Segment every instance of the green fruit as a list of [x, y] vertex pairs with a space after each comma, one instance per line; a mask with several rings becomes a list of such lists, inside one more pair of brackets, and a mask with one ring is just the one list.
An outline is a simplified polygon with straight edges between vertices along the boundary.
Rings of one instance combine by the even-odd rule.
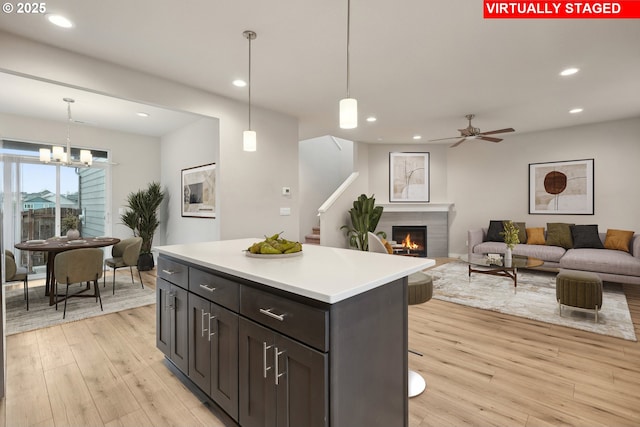
[[260, 252], [262, 254], [280, 254], [283, 253], [269, 244], [268, 243], [264, 243], [261, 247]]
[[302, 251], [302, 246], [299, 242], [295, 242], [294, 246], [284, 252], [285, 253], [294, 253]]

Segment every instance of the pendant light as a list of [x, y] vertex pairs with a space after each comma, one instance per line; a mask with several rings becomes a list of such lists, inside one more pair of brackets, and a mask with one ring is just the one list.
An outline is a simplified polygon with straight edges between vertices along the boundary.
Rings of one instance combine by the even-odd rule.
[[75, 100], [71, 98], [63, 98], [63, 101], [67, 103], [67, 113], [68, 117], [67, 124], [66, 153], [63, 146], [53, 146], [51, 150], [47, 148], [41, 148], [39, 151], [39, 158], [41, 162], [48, 163], [52, 161], [68, 166], [91, 166], [93, 161], [91, 151], [89, 150], [80, 150], [80, 162], [73, 162], [71, 156], [71, 147], [70, 128], [73, 121], [71, 113], [71, 104], [75, 102]]
[[248, 130], [243, 131], [243, 150], [252, 152], [256, 151], [257, 143], [256, 132], [251, 129], [251, 41], [257, 38], [257, 34], [253, 31], [248, 30], [243, 32], [243, 36], [248, 39], [249, 45], [248, 75]]
[[340, 128], [345, 129], [352, 129], [357, 127], [358, 121], [357, 100], [350, 97], [350, 51], [349, 53], [350, 45], [350, 0], [347, 0], [347, 47], [346, 51], [347, 55], [346, 61], [347, 67], [347, 95], [345, 99], [340, 100], [339, 107], [340, 113], [339, 111]]

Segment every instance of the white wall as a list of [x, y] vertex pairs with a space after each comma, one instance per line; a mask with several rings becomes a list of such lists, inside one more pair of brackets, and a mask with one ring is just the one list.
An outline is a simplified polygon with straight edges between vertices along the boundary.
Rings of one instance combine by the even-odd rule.
[[[632, 230], [640, 234], [640, 191], [638, 187], [638, 167], [640, 159], [640, 118], [628, 119], [519, 135], [514, 133], [499, 144], [470, 141], [448, 151], [447, 176], [449, 197], [455, 204], [455, 211], [450, 220], [450, 252], [454, 254], [466, 253], [467, 229], [487, 227], [490, 219], [509, 219], [526, 222], [527, 226], [546, 226], [546, 222], [567, 222], [579, 224], [598, 224], [600, 232], [605, 232], [609, 228]], [[594, 215], [528, 215], [528, 163], [547, 162], [594, 158]]]
[[[255, 236], [282, 231], [291, 239], [297, 239], [299, 234], [298, 189], [298, 124], [295, 118], [257, 107], [252, 108], [252, 128], [258, 132], [258, 152], [248, 153], [242, 151], [242, 132], [247, 126], [246, 104], [113, 64], [37, 43], [0, 31], [0, 69], [48, 80], [122, 98], [213, 117], [219, 120], [219, 197], [220, 239]], [[282, 185], [292, 187], [293, 198], [284, 200], [280, 194]], [[292, 216], [279, 216], [279, 208], [288, 205], [292, 208]], [[179, 170], [181, 165], [169, 161], [162, 164], [172, 170]], [[194, 236], [184, 234], [185, 240], [192, 240]], [[160, 180], [159, 171], [153, 179]]]
[[[160, 153], [158, 149], [160, 141], [156, 138], [96, 128], [88, 126], [77, 125], [73, 127], [72, 140], [72, 145], [100, 149], [108, 148], [110, 152], [112, 161], [117, 164], [112, 166], [111, 177], [112, 197], [111, 201], [110, 220], [112, 229], [107, 228], [106, 232], [118, 238], [126, 238], [131, 237], [131, 230], [119, 222], [118, 208], [126, 205], [127, 195], [131, 192], [147, 186], [148, 182], [155, 180], [159, 182], [160, 170]], [[66, 123], [0, 113], [0, 138], [66, 145], [67, 127]]]
[[[220, 219], [218, 214], [215, 219], [208, 218], [182, 217], [181, 212], [182, 207], [181, 170], [212, 163], [219, 164], [219, 123], [217, 119], [203, 117], [197, 121], [162, 137], [161, 142], [161, 184], [167, 194], [162, 206], [162, 215], [165, 220], [161, 223], [159, 237], [157, 245], [220, 240]], [[215, 200], [219, 200], [219, 186], [216, 186]]]
[[318, 209], [354, 170], [354, 142], [329, 136], [323, 136], [316, 138], [300, 141], [299, 146], [299, 162], [300, 222], [300, 236], [303, 237], [312, 232], [312, 227], [319, 226]]

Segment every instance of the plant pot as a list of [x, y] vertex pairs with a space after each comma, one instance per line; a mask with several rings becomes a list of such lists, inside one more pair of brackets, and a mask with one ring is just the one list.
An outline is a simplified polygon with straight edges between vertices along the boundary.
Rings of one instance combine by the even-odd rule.
[[80, 234], [79, 230], [75, 229], [69, 229], [66, 234], [67, 238], [70, 240], [74, 240], [79, 239], [80, 235]]
[[153, 269], [155, 265], [154, 262], [153, 254], [151, 253], [145, 253], [139, 255], [138, 263], [137, 267], [139, 271], [148, 271]]

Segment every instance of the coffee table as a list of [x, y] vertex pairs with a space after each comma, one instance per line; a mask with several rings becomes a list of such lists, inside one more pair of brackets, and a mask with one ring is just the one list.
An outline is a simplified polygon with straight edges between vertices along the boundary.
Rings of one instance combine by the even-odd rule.
[[[517, 268], [535, 268], [543, 265], [544, 261], [540, 259], [532, 257], [513, 255], [511, 262], [505, 261], [504, 256], [498, 260], [491, 259], [485, 254], [462, 255], [460, 259], [468, 263], [469, 273], [469, 277], [471, 277], [471, 272], [512, 278], [515, 287], [517, 287]], [[483, 267], [481, 270], [474, 267]]]

